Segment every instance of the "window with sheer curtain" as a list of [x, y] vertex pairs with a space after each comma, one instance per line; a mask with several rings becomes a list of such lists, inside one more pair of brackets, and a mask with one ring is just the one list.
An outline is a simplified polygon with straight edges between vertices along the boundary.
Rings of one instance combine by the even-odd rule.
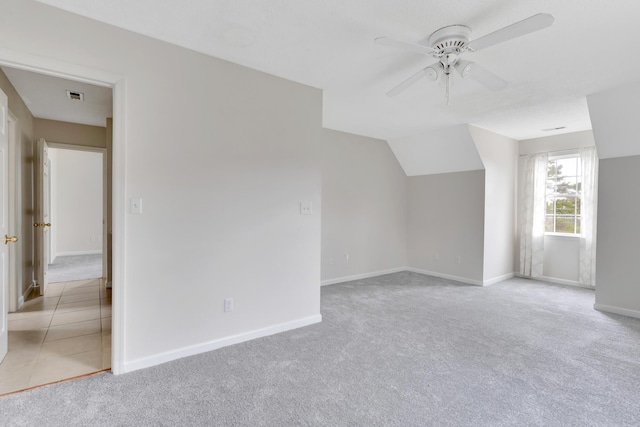
[[572, 235], [580, 237], [580, 284], [595, 287], [595, 261], [597, 206], [598, 159], [595, 147], [586, 147], [572, 153], [541, 153], [527, 156], [525, 166], [524, 181], [520, 194], [520, 202], [521, 210], [519, 214], [520, 236], [520, 274], [529, 277], [543, 276], [544, 234]]

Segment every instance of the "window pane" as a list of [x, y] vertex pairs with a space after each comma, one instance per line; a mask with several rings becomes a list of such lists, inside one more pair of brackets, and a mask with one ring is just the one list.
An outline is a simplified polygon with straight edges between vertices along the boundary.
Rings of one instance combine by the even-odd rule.
[[550, 178], [555, 178], [556, 174], [556, 161], [549, 161], [548, 164], [547, 176]]
[[546, 216], [545, 221], [545, 232], [554, 232], [554, 217], [552, 216]]
[[546, 182], [546, 192], [547, 194], [554, 193], [555, 191], [556, 184], [556, 180], [554, 179], [547, 179]]
[[552, 197], [546, 199], [546, 214], [553, 214], [554, 212], [554, 198]]
[[579, 218], [577, 218], [576, 227], [576, 233], [579, 234], [581, 233], [580, 225], [581, 223], [581, 219]]
[[558, 197], [556, 200], [556, 214], [561, 215], [576, 215], [576, 197]]
[[559, 233], [569, 233], [573, 234], [575, 231], [575, 216], [557, 216], [556, 219], [556, 227], [555, 231]]
[[581, 198], [577, 198], [576, 201], [576, 213], [577, 215], [581, 215], [581, 208], [582, 200]]
[[572, 157], [574, 158], [560, 159], [556, 161], [557, 167], [557, 171], [559, 176], [570, 176], [574, 177], [577, 176], [577, 157]]
[[557, 185], [556, 192], [560, 194], [576, 194], [577, 188], [577, 181], [576, 177], [565, 177], [558, 180]]

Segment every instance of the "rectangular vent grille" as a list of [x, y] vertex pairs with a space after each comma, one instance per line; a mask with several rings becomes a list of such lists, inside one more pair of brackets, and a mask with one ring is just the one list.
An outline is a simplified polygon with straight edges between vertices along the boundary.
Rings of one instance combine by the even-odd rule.
[[66, 92], [67, 96], [70, 100], [79, 101], [84, 101], [84, 93], [80, 92], [67, 90]]

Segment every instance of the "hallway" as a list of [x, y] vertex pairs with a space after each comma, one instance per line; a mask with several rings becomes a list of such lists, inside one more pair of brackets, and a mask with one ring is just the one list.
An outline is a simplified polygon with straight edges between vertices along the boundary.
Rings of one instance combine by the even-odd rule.
[[106, 289], [102, 279], [89, 279], [49, 284], [45, 296], [34, 295], [38, 291], [34, 291], [19, 312], [9, 313], [9, 352], [0, 366], [0, 394], [8, 393], [19, 390], [88, 374], [111, 368], [111, 289]]

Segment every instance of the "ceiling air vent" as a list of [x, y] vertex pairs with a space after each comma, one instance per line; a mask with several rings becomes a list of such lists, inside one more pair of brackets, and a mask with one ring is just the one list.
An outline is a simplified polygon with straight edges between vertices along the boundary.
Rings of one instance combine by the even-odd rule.
[[561, 127], [556, 127], [552, 128], [542, 129], [542, 131], [547, 132], [549, 132], [559, 130], [566, 129], [566, 126], [559, 126]]
[[77, 101], [84, 101], [84, 93], [80, 92], [67, 90], [66, 92], [67, 96], [70, 100]]

